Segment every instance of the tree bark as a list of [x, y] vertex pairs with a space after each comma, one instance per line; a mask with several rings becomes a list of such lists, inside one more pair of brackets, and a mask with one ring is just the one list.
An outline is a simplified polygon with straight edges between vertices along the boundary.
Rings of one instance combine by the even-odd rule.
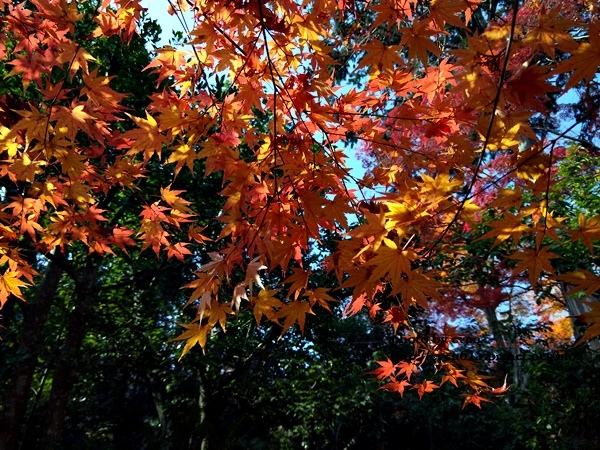
[[496, 307], [492, 308], [484, 308], [483, 310], [486, 316], [486, 318], [490, 327], [495, 341], [498, 347], [499, 351], [503, 352], [507, 350], [507, 345], [506, 338], [502, 330], [502, 326], [499, 321], [496, 315]]
[[[559, 285], [561, 293], [564, 299], [570, 316], [575, 340], [579, 339], [583, 334], [576, 324], [577, 317], [591, 310], [591, 308], [573, 295], [567, 295], [569, 288], [566, 283], [560, 281]], [[600, 343], [598, 339], [588, 341], [589, 348], [595, 351], [600, 350]], [[589, 296], [586, 300], [598, 301], [597, 296]]]
[[81, 356], [81, 347], [87, 330], [87, 326], [96, 290], [98, 268], [97, 268], [95, 255], [89, 255], [86, 260], [86, 265], [82, 272], [76, 277], [75, 294], [75, 305], [73, 310], [69, 315], [66, 338], [56, 362], [52, 379], [52, 384], [48, 406], [48, 424], [44, 438], [44, 447], [52, 449], [62, 447], [63, 434], [67, 409], [72, 387], [77, 379], [77, 371]]
[[[21, 428], [25, 421], [27, 406], [31, 392], [31, 388], [39, 354], [43, 344], [43, 328], [46, 322], [50, 308], [61, 278], [62, 270], [57, 263], [50, 261], [47, 267], [34, 299], [29, 303], [23, 305], [23, 321], [19, 347], [19, 361], [14, 369], [7, 395], [4, 401], [4, 411], [0, 428], [0, 450], [11, 450], [17, 448], [21, 435]], [[63, 259], [60, 254], [54, 256]]]

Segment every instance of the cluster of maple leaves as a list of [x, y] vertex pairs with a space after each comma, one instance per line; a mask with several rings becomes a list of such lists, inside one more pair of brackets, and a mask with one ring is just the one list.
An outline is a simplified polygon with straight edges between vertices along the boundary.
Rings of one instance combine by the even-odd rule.
[[[157, 160], [171, 169], [174, 177], [203, 160], [205, 176], [217, 172], [223, 179], [220, 248], [196, 271], [188, 304], [197, 308], [196, 318], [178, 339], [186, 341], [183, 354], [196, 344], [205, 347], [208, 334], [217, 324], [225, 330], [228, 317], [250, 307], [259, 325], [265, 319], [282, 324], [282, 334], [296, 323], [303, 330], [307, 313], [336, 301], [329, 290], [316, 285], [304, 260], [326, 231], [339, 236], [336, 249], [322, 263], [352, 295], [345, 312], [350, 316], [365, 309], [396, 329], [409, 325], [409, 308], [415, 305], [426, 309], [452, 291], [451, 272], [465, 261], [464, 237], [478, 225], [483, 211], [493, 210], [497, 218], [479, 240], [495, 239], [494, 246], [513, 241], [513, 252], [505, 255], [512, 282], [525, 271], [534, 289], [542, 275], [553, 276], [551, 241], [580, 240], [592, 251], [594, 240], [600, 239], [600, 217], [580, 217], [578, 229], [565, 229], [564, 218], [554, 217], [549, 201], [555, 165], [564, 153], [559, 140], [540, 139], [530, 120], [546, 113], [547, 95], [593, 81], [600, 64], [600, 40], [597, 2], [517, 1], [505, 17], [491, 18], [485, 29], [473, 28], [480, 0], [380, 0], [371, 2], [319, 0], [171, 0], [170, 13], [192, 12], [194, 21], [186, 46], [161, 48], [148, 68], [170, 85], [152, 98], [145, 117], [130, 116], [120, 102], [127, 96], [110, 88], [111, 78], [98, 73], [94, 59], [74, 37], [75, 24], [81, 18], [76, 0], [33, 0], [21, 4], [0, 0], [0, 60], [10, 68], [7, 78], [32, 95], [16, 106], [0, 96], [0, 174], [16, 186], [19, 193], [3, 199], [0, 215], [0, 305], [11, 295], [22, 298], [21, 288], [35, 283], [36, 273], [21, 251], [30, 244], [46, 256], [79, 242], [102, 256], [137, 245], [183, 261], [209, 240], [195, 221], [195, 207], [182, 192], [163, 185], [160, 200], [140, 207], [138, 226], [122, 226], [106, 215], [101, 201], [114, 190], [135, 190], [149, 162]], [[142, 9], [138, 0], [103, 1], [94, 15], [97, 26], [91, 37], [132, 37]], [[410, 385], [421, 395], [439, 386], [430, 381], [411, 382], [411, 376], [433, 349], [420, 347], [411, 362], [381, 361], [376, 376], [389, 381], [383, 388], [401, 393]], [[445, 380], [471, 388], [464, 401], [479, 406], [485, 393], [503, 393], [506, 387], [493, 390], [468, 362], [447, 362], [440, 366]], [[355, 140], [374, 163], [367, 175], [358, 181], [346, 165], [348, 141]], [[350, 88], [335, 82], [340, 65], [332, 56], [334, 49], [346, 50], [352, 69], [363, 74], [361, 85]], [[600, 289], [600, 276], [582, 269], [558, 277], [588, 295]], [[600, 309], [595, 305], [584, 318], [593, 323], [585, 338], [600, 334]], [[219, 74], [229, 80], [223, 93], [211, 88]], [[117, 123], [128, 118], [136, 125], [131, 131], [120, 132]], [[334, 23], [351, 24], [345, 33], [334, 33]], [[449, 38], [449, 28], [459, 31], [463, 44]], [[358, 226], [350, 225], [349, 217], [358, 217]], [[175, 239], [183, 230], [188, 240]], [[438, 355], [450, 350], [436, 347]]]

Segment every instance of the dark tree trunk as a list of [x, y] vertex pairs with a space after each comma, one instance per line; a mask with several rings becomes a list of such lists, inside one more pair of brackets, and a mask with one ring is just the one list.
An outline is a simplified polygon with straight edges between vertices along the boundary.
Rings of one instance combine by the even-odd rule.
[[81, 348], [87, 329], [89, 317], [96, 291], [97, 275], [96, 257], [90, 254], [86, 260], [86, 265], [82, 272], [76, 277], [75, 296], [75, 305], [73, 311], [69, 314], [66, 339], [60, 351], [53, 373], [51, 391], [47, 409], [48, 423], [44, 438], [44, 444], [46, 448], [61, 448], [66, 414], [72, 387], [77, 378], [77, 372], [81, 357]]
[[483, 310], [486, 316], [486, 318], [490, 327], [495, 341], [498, 347], [499, 351], [503, 352], [507, 350], [507, 340], [505, 335], [502, 329], [502, 326], [496, 315], [496, 307], [492, 308], [484, 308]]
[[[25, 421], [27, 406], [32, 389], [31, 388], [39, 354], [43, 344], [43, 328], [46, 322], [50, 308], [60, 281], [62, 270], [56, 262], [50, 262], [47, 267], [34, 299], [29, 303], [23, 305], [23, 321], [19, 347], [19, 363], [15, 365], [7, 395], [4, 401], [4, 411], [0, 428], [0, 450], [10, 450], [17, 448], [21, 435], [21, 428]], [[55, 259], [63, 258], [59, 255], [55, 255]]]

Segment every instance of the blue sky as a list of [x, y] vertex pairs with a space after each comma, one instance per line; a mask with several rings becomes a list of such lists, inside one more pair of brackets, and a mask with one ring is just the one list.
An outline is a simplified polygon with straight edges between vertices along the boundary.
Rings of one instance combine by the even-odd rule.
[[[167, 9], [169, 4], [167, 0], [142, 0], [141, 5], [147, 9], [150, 17], [158, 22], [162, 29], [161, 41], [158, 44], [159, 47], [167, 45], [173, 30], [178, 31], [183, 31], [183, 28], [177, 16], [168, 14]], [[191, 15], [187, 15], [186, 21], [190, 27], [192, 24], [192, 20]]]

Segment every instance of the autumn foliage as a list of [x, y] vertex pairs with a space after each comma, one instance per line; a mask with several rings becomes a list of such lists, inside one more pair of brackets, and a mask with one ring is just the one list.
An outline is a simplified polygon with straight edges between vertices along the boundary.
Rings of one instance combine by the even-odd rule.
[[[503, 11], [481, 12], [480, 0], [300, 1], [278, 0], [218, 1], [169, 1], [168, 13], [194, 16], [186, 45], [157, 49], [155, 59], [145, 70], [154, 72], [164, 88], [152, 97], [145, 116], [135, 117], [123, 104], [126, 94], [111, 89], [111, 77], [99, 72], [85, 42], [93, 37], [118, 35], [125, 42], [133, 37], [142, 8], [137, 0], [104, 1], [95, 12], [95, 28], [90, 36], [76, 36], [78, 1], [34, 0], [19, 4], [0, 0], [0, 59], [9, 71], [5, 79], [15, 90], [0, 96], [0, 174], [6, 187], [0, 214], [0, 304], [38, 282], [39, 276], [26, 256], [34, 250], [50, 259], [78, 244], [102, 258], [136, 247], [179, 260], [201, 258], [193, 281], [184, 287], [197, 316], [177, 339], [185, 341], [182, 355], [198, 344], [204, 348], [209, 334], [243, 311], [252, 310], [257, 323], [279, 322], [282, 335], [293, 326], [308, 327], [307, 315], [332, 309], [337, 291], [347, 293], [346, 315], [368, 311], [374, 320], [391, 325], [397, 333], [411, 335], [411, 316], [418, 309], [441, 311], [450, 316], [463, 304], [471, 308], [496, 307], [517, 286], [524, 292], [550, 292], [560, 281], [589, 296], [600, 290], [600, 277], [589, 267], [558, 269], [563, 244], [580, 241], [591, 255], [600, 236], [600, 215], [567, 216], [556, 204], [559, 163], [572, 152], [594, 152], [594, 144], [577, 137], [576, 123], [561, 119], [556, 99], [570, 90], [581, 96], [577, 120], [593, 135], [599, 122], [593, 92], [600, 60], [598, 2], [516, 1]], [[419, 366], [427, 360], [450, 352], [449, 344], [419, 343], [411, 361], [379, 361], [374, 374], [391, 392], [417, 391], [419, 397], [441, 386], [419, 377]], [[171, 184], [185, 171], [221, 177], [224, 206], [218, 218], [221, 233], [211, 237], [196, 221], [199, 209]], [[106, 205], [117, 193], [138, 190], [152, 163], [161, 163], [170, 178], [153, 203], [139, 204], [137, 223], [120, 223], [119, 213], [107, 213]], [[445, 382], [466, 387], [465, 404], [489, 401], [486, 395], [503, 394], [507, 387], [493, 388], [469, 361], [447, 361], [437, 366]], [[317, 251], [325, 236], [335, 236], [336, 247], [322, 258], [322, 268], [306, 264], [306, 257]], [[348, 166], [355, 143], [370, 170], [360, 179]], [[581, 319], [592, 323], [583, 339], [600, 335], [597, 303]], [[313, 271], [324, 268], [336, 279], [338, 289], [330, 290], [314, 281]], [[205, 244], [214, 240], [219, 250], [205, 254]], [[476, 244], [486, 248], [475, 257], [471, 250]], [[449, 328], [440, 331], [451, 337], [456, 331]]]

